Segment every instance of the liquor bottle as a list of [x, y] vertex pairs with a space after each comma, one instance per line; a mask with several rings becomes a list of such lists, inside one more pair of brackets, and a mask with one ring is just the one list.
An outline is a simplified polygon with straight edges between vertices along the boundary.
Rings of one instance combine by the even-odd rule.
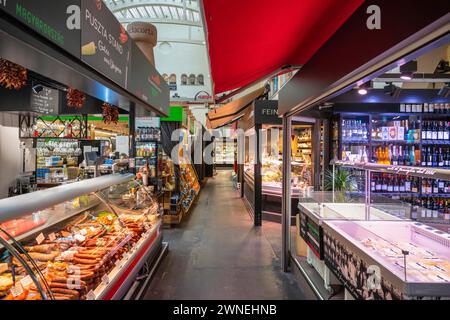
[[408, 146], [405, 146], [404, 155], [403, 157], [404, 165], [409, 166], [411, 165], [410, 157], [409, 148]]
[[432, 124], [432, 140], [437, 140], [438, 138], [438, 126], [436, 121], [433, 121]]
[[433, 156], [431, 151], [431, 147], [428, 147], [427, 150], [427, 162], [426, 166], [431, 167], [432, 167], [433, 163]]
[[432, 194], [433, 192], [432, 181], [430, 178], [428, 181], [427, 179], [426, 186], [426, 194]]
[[406, 177], [404, 180], [404, 192], [408, 192], [407, 193], [411, 192], [411, 181], [409, 177]]
[[376, 175], [373, 174], [372, 176], [371, 183], [371, 192], [376, 192]]
[[410, 165], [412, 166], [416, 165], [416, 160], [415, 155], [416, 157], [415, 148], [414, 146], [411, 146], [409, 157], [410, 159]]
[[376, 178], [375, 188], [376, 192], [381, 192], [382, 190], [382, 180], [380, 175], [377, 175]]
[[437, 167], [438, 165], [438, 155], [436, 151], [436, 148], [433, 147], [432, 150], [432, 167]]
[[439, 192], [439, 187], [438, 180], [433, 180], [432, 185], [432, 190], [434, 194], [438, 194]]
[[416, 142], [420, 140], [420, 123], [419, 121], [415, 121], [414, 124], [413, 141], [415, 141]]
[[427, 152], [425, 148], [424, 147], [424, 152], [421, 153], [421, 166], [425, 167], [426, 165], [427, 167]]
[[387, 192], [388, 190], [388, 182], [386, 176], [387, 175], [383, 175], [382, 180], [382, 192]]
[[443, 156], [444, 156], [442, 152], [442, 148], [440, 146], [439, 151], [437, 155], [437, 166], [439, 167], [443, 167], [444, 165], [444, 160]]
[[438, 180], [438, 193], [444, 193], [445, 191], [445, 181], [441, 180]]
[[422, 180], [421, 193], [423, 194], [427, 194], [427, 180], [425, 179]]
[[419, 191], [419, 186], [418, 182], [419, 183], [418, 179], [417, 179], [414, 177], [413, 176], [411, 183], [411, 192], [416, 193], [420, 192]]
[[397, 165], [399, 164], [398, 161], [397, 149], [395, 145], [392, 148], [392, 155], [391, 157], [392, 165]]
[[400, 193], [404, 193], [406, 190], [406, 185], [405, 187], [406, 181], [406, 179], [402, 177], [400, 177], [399, 180], [399, 191]]
[[434, 104], [429, 104], [429, 108], [428, 109], [429, 113], [434, 113]]
[[409, 131], [409, 125], [408, 120], [404, 120], [403, 124], [404, 130], [404, 135], [403, 140], [408, 141], [410, 140]]
[[392, 178], [388, 177], [386, 178], [387, 180], [387, 192], [390, 193], [394, 192], [394, 180]]
[[[445, 122], [445, 128], [443, 134], [443, 140], [450, 140], [450, 122]], [[450, 110], [447, 111], [450, 112]]]

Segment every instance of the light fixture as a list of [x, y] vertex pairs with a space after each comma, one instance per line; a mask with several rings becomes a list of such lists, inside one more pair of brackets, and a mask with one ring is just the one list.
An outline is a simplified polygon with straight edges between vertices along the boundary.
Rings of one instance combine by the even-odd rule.
[[372, 87], [372, 82], [370, 81], [361, 85], [357, 88], [359, 96], [360, 95], [366, 95], [368, 92]]
[[439, 89], [438, 96], [446, 98], [450, 95], [450, 83], [446, 83], [440, 90]]
[[400, 70], [401, 76], [399, 77], [403, 80], [407, 81], [412, 80], [413, 76], [414, 78], [414, 73], [417, 72], [417, 61], [411, 60], [413, 61], [410, 61], [401, 66], [400, 65]]
[[367, 89], [363, 88], [359, 88], [358, 90], [358, 94], [362, 95], [366, 95], [368, 93]]
[[391, 97], [398, 98], [400, 94], [401, 90], [402, 89], [398, 87], [390, 82], [391, 83], [387, 83], [387, 84], [384, 88], [384, 92], [386, 95], [390, 95]]

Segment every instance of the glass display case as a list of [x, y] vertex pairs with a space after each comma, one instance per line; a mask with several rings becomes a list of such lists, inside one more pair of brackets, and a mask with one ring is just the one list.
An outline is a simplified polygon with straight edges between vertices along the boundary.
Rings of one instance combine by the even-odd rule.
[[417, 222], [407, 221], [334, 221], [330, 220], [324, 222], [324, 255], [325, 263], [344, 284], [346, 288], [358, 299], [414, 299], [450, 297], [450, 234], [442, 232]]
[[[251, 207], [255, 210], [255, 202], [261, 202], [262, 219], [281, 222], [282, 173], [282, 132], [281, 127], [274, 125], [263, 125], [260, 135], [260, 155], [261, 163], [260, 167], [255, 165], [257, 151], [255, 129], [251, 129], [246, 132], [245, 140], [244, 173], [244, 195]], [[312, 186], [313, 175], [312, 148], [312, 125], [307, 125], [296, 124], [293, 126], [292, 147], [292, 154], [293, 160], [291, 164], [291, 187], [293, 202], [292, 207], [294, 216], [299, 198], [307, 189]], [[255, 176], [255, 168], [259, 169], [258, 180]], [[255, 188], [255, 185], [260, 183], [260, 187]]]
[[215, 143], [214, 156], [214, 164], [218, 166], [227, 166], [234, 165], [235, 159], [235, 155], [237, 147], [236, 145], [236, 141], [227, 139], [217, 139], [213, 142]]
[[[74, 300], [84, 299], [93, 300], [121, 299], [126, 294], [142, 266], [160, 249], [162, 241], [160, 209], [151, 192], [140, 184], [131, 174], [113, 174], [37, 192], [6, 199], [0, 201], [0, 236], [6, 241], [0, 249], [0, 277], [7, 290], [0, 290], [1, 298], [15, 300], [38, 299]], [[18, 257], [11, 254], [8, 245], [13, 246], [18, 253]], [[8, 279], [13, 279], [13, 288], [11, 283]]]

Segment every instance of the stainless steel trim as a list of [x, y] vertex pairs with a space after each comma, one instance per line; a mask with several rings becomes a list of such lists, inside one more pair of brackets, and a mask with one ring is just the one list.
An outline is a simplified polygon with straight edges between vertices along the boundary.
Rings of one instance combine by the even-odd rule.
[[291, 151], [292, 147], [291, 143], [292, 125], [292, 117], [283, 117], [282, 121], [283, 123], [283, 142], [282, 183], [282, 255], [281, 259], [283, 272], [288, 272], [289, 266], [291, 238], [290, 237], [291, 213], [291, 184], [290, 186], [291, 178]]
[[312, 290], [319, 300], [325, 300], [325, 298], [321, 295], [319, 290], [317, 288], [314, 283], [310, 278], [304, 269], [300, 264], [295, 257], [291, 257], [297, 267], [302, 275], [305, 279]]
[[113, 174], [111, 175], [105, 176], [64, 185], [49, 189], [0, 200], [0, 222], [8, 221], [37, 211], [46, 209], [53, 206], [86, 194], [99, 191], [113, 185], [115, 185], [133, 180], [134, 176], [133, 174]]

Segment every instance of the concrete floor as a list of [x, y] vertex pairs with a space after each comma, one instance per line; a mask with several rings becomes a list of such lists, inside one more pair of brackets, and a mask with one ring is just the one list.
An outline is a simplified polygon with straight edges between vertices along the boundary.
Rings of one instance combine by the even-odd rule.
[[145, 299], [203, 300], [218, 299], [303, 299], [311, 297], [310, 288], [299, 288], [292, 274], [285, 274], [280, 269], [281, 225], [265, 222], [263, 228], [254, 228], [243, 202], [233, 188], [231, 180], [231, 171], [218, 171], [218, 175], [210, 179], [203, 189], [199, 201], [188, 218], [177, 228], [165, 230], [164, 240], [169, 242], [169, 252], [161, 264], [145, 295]]

